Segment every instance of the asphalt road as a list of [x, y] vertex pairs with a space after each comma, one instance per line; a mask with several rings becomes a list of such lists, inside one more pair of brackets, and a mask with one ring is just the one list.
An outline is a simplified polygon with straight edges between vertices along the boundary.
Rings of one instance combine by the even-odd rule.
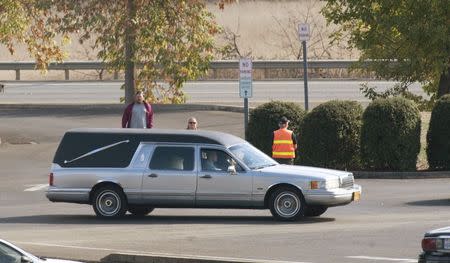
[[[46, 104], [51, 103], [78, 103], [82, 104], [97, 103], [118, 103], [124, 95], [124, 91], [119, 89], [123, 82], [95, 82], [7, 82], [4, 93], [0, 93], [0, 104], [15, 103], [31, 104], [40, 103]], [[235, 105], [243, 105], [243, 99], [239, 97], [239, 86], [237, 81], [205, 81], [201, 82], [187, 82], [184, 89], [188, 97], [187, 103], [205, 103]], [[359, 90], [362, 81], [309, 81], [308, 98], [311, 107], [332, 99], [349, 100], [355, 100], [367, 105], [369, 100], [363, 96]], [[272, 100], [292, 101], [304, 104], [304, 90], [303, 81], [259, 81], [253, 83], [253, 97], [248, 100], [251, 107]], [[380, 91], [390, 88], [395, 83], [386, 81], [373, 81], [368, 84]], [[426, 96], [418, 84], [413, 84], [410, 89], [415, 94]]]
[[[9, 240], [38, 255], [89, 260], [96, 260], [115, 252], [148, 254], [208, 256], [298, 262], [347, 262], [354, 263], [377, 262], [417, 262], [422, 234], [427, 230], [448, 225], [450, 216], [449, 204], [448, 179], [384, 180], [356, 180], [363, 188], [362, 201], [345, 206], [330, 208], [322, 217], [291, 223], [282, 223], [273, 220], [268, 210], [157, 209], [148, 217], [137, 219], [130, 216], [120, 220], [107, 221], [96, 218], [91, 206], [48, 202], [44, 195], [49, 167], [58, 142], [65, 130], [77, 127], [118, 127], [121, 113], [113, 112], [106, 114], [93, 111], [77, 112], [61, 110], [1, 110], [0, 112], [0, 136], [3, 142], [0, 147], [0, 238]], [[219, 130], [242, 136], [242, 113], [204, 111], [200, 112], [180, 112], [156, 112], [155, 125], [162, 128], [183, 128], [187, 117], [193, 115], [199, 118], [201, 128]]]

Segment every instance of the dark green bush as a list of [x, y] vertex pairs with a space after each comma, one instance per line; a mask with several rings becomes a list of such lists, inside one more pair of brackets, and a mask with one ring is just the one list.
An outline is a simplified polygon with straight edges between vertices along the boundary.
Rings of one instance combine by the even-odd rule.
[[261, 105], [254, 109], [250, 113], [247, 134], [247, 140], [256, 147], [272, 157], [272, 142], [271, 138], [274, 130], [278, 129], [278, 123], [281, 117], [284, 116], [290, 120], [289, 129], [292, 130], [297, 136], [299, 133], [299, 127], [306, 113], [298, 104], [291, 102], [272, 101]]
[[429, 128], [427, 135], [427, 156], [430, 169], [450, 169], [450, 93], [438, 99], [432, 111]]
[[392, 170], [396, 171], [405, 170], [416, 170], [417, 157], [420, 150], [420, 128], [421, 124], [420, 113], [416, 105], [411, 101], [404, 98], [396, 97], [397, 98], [381, 99], [373, 101], [365, 110], [363, 116], [363, 123], [361, 133], [361, 157], [364, 164], [365, 168], [379, 170]]
[[320, 105], [315, 108], [305, 116], [301, 129], [302, 132], [299, 137], [299, 145], [298, 150], [301, 164], [338, 169], [355, 169], [360, 168], [360, 135], [363, 110], [361, 105], [354, 101], [330, 101]]

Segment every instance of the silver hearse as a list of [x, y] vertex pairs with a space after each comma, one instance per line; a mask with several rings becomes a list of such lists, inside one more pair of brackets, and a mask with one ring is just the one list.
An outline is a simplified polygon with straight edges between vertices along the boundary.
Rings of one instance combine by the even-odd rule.
[[128, 210], [132, 215], [145, 216], [156, 208], [226, 208], [269, 209], [274, 217], [280, 220], [298, 220], [305, 216], [319, 216], [325, 212], [328, 207], [344, 205], [360, 199], [361, 186], [354, 184], [354, 178], [351, 172], [301, 166], [281, 165], [242, 139], [229, 134], [211, 131], [123, 129], [76, 129], [66, 132], [56, 152], [49, 177], [49, 186], [46, 195], [49, 201], [91, 204], [97, 216], [108, 218], [123, 216]]

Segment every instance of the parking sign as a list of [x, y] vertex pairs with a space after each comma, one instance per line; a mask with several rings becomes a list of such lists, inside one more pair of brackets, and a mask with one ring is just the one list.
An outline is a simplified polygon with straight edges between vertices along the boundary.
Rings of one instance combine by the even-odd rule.
[[300, 41], [309, 41], [310, 37], [310, 29], [309, 24], [307, 24], [301, 23], [303, 24], [299, 24], [298, 28], [298, 32]]
[[239, 64], [240, 73], [239, 86], [239, 93], [241, 98], [251, 98], [252, 96], [252, 61], [251, 59], [243, 58], [245, 59], [240, 59]]

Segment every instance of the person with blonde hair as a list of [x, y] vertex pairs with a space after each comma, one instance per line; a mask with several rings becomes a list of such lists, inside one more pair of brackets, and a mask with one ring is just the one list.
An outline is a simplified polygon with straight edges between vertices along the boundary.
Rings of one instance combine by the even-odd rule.
[[195, 117], [190, 117], [188, 120], [187, 128], [185, 129], [190, 130], [197, 130], [198, 128], [198, 123]]

